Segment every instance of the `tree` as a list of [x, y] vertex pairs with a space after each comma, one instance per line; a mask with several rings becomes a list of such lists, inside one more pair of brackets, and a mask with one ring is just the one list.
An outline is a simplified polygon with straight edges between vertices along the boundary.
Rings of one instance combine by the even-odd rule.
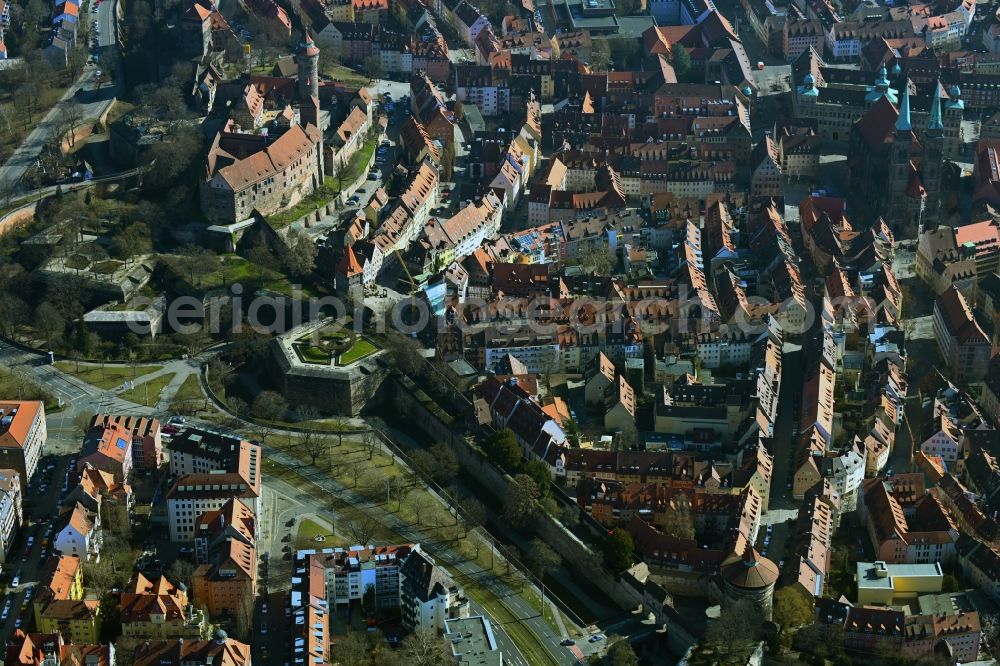
[[329, 448], [329, 442], [311, 432], [307, 432], [299, 437], [299, 450], [310, 458], [310, 464], [315, 468], [317, 459], [328, 452]]
[[366, 638], [365, 634], [360, 632], [349, 631], [344, 635], [338, 638], [336, 648], [336, 657], [338, 662], [343, 666], [369, 666], [371, 662], [370, 655], [371, 649]]
[[612, 644], [607, 653], [607, 661], [612, 666], [638, 666], [640, 662], [630, 642], [626, 637]]
[[775, 592], [773, 598], [773, 621], [783, 629], [792, 629], [810, 623], [813, 617], [813, 612], [811, 600], [807, 600], [803, 594], [797, 591], [792, 586], [779, 589]]
[[591, 50], [589, 64], [592, 71], [600, 72], [607, 71], [611, 61], [610, 48], [607, 40], [603, 38], [593, 38], [591, 45]]
[[366, 57], [363, 61], [361, 69], [365, 76], [372, 80], [380, 79], [383, 75], [383, 70], [380, 58], [374, 55]]
[[132, 257], [151, 253], [152, 245], [149, 228], [146, 224], [139, 222], [134, 222], [121, 230], [111, 241], [115, 256], [127, 260]]
[[617, 433], [616, 442], [616, 450], [621, 451], [628, 451], [638, 448], [639, 440], [638, 431], [634, 423], [626, 423], [621, 430]]
[[616, 262], [615, 258], [608, 247], [599, 241], [580, 243], [575, 256], [576, 263], [586, 272], [598, 276], [609, 276]]
[[300, 229], [294, 229], [289, 232], [286, 242], [287, 247], [283, 259], [285, 270], [291, 277], [300, 278], [311, 274], [314, 268], [318, 250], [316, 245], [306, 232]]
[[245, 400], [237, 396], [234, 396], [227, 399], [227, 403], [234, 416], [234, 425], [238, 425], [241, 418], [247, 413], [249, 406]]
[[487, 516], [486, 508], [480, 501], [474, 498], [466, 498], [460, 506], [460, 510], [464, 532], [463, 536], [467, 536], [470, 532], [481, 526], [485, 523]]
[[740, 654], [744, 652], [749, 644], [758, 640], [763, 620], [761, 614], [755, 605], [747, 600], [740, 600], [725, 608], [718, 619], [710, 625], [704, 635], [704, 641], [717, 650], [726, 654]]
[[491, 463], [510, 473], [515, 473], [519, 469], [521, 461], [521, 451], [514, 434], [510, 429], [503, 429], [489, 436], [483, 443], [483, 447]]
[[619, 573], [631, 567], [634, 561], [634, 542], [630, 533], [622, 528], [615, 528], [607, 537], [604, 547], [604, 556], [605, 562], [615, 573]]
[[524, 474], [517, 474], [508, 487], [504, 502], [504, 517], [515, 527], [525, 526], [537, 511], [541, 495], [537, 485], [531, 477]]
[[75, 146], [76, 140], [75, 132], [80, 126], [84, 117], [83, 107], [74, 99], [60, 107], [58, 120], [61, 134], [67, 136], [69, 148]]
[[949, 593], [957, 592], [961, 590], [961, 586], [955, 576], [951, 574], [944, 574], [942, 581], [942, 592]]
[[449, 643], [443, 636], [439, 636], [435, 631], [425, 628], [421, 628], [404, 639], [400, 647], [400, 662], [414, 666], [436, 666], [453, 662]]
[[122, 632], [120, 610], [118, 595], [107, 593], [101, 599], [98, 611], [98, 615], [100, 619], [100, 629], [99, 640], [104, 643], [111, 643], [117, 640]]
[[421, 474], [431, 478], [440, 485], [445, 485], [457, 475], [459, 468], [459, 464], [454, 452], [448, 444], [438, 443], [427, 450], [420, 450], [413, 453], [410, 457], [410, 462]]
[[235, 629], [238, 639], [248, 643], [252, 642], [254, 631], [254, 613], [255, 597], [249, 593], [238, 597], [235, 618]]
[[166, 575], [169, 580], [174, 584], [183, 584], [190, 589], [195, 568], [193, 564], [187, 560], [177, 558], [171, 563]]
[[422, 493], [416, 493], [412, 498], [409, 505], [414, 515], [414, 522], [418, 525], [422, 525], [422, 520], [426, 513], [433, 505], [429, 495]]
[[424, 360], [418, 344], [413, 338], [406, 336], [395, 330], [386, 330], [385, 347], [389, 353], [396, 368], [412, 378], [418, 378], [422, 375], [424, 367]]
[[694, 539], [695, 535], [694, 525], [690, 509], [690, 504], [685, 495], [678, 495], [674, 500], [672, 510], [664, 513], [664, 520], [660, 527], [664, 534], [670, 535], [677, 539]]
[[80, 318], [77, 322], [75, 345], [76, 350], [85, 358], [91, 358], [93, 353], [93, 340], [90, 332], [84, 319]]
[[540, 579], [544, 580], [544, 575], [548, 572], [559, 567], [562, 562], [560, 555], [546, 543], [540, 539], [536, 538], [530, 542], [527, 554], [527, 560], [532, 570]]
[[355, 544], [363, 545], [367, 545], [371, 543], [373, 538], [378, 532], [380, 526], [378, 522], [367, 515], [363, 515], [347, 522], [346, 529], [347, 533]]
[[259, 418], [266, 421], [273, 422], [283, 418], [287, 411], [288, 407], [287, 403], [282, 395], [274, 391], [267, 390], [260, 393], [254, 400], [252, 410], [254, 415]]
[[688, 77], [691, 67], [691, 60], [690, 55], [686, 48], [678, 42], [675, 42], [671, 48], [671, 62], [678, 81], [686, 81]]
[[74, 418], [74, 427], [84, 436], [90, 429], [90, 425], [93, 421], [94, 415], [88, 411], [79, 412]]
[[532, 460], [524, 463], [521, 467], [521, 472], [531, 477], [535, 482], [539, 490], [540, 494], [544, 497], [548, 495], [549, 486], [551, 482], [551, 475], [547, 464], [539, 460]]
[[45, 336], [47, 346], [51, 348], [53, 340], [60, 337], [65, 329], [66, 323], [62, 310], [52, 303], [44, 301], [35, 309], [34, 320], [35, 325]]
[[266, 272], [273, 270], [276, 266], [277, 262], [273, 254], [262, 237], [258, 237], [250, 247], [247, 253], [247, 261], [255, 268], [258, 279], [262, 279]]

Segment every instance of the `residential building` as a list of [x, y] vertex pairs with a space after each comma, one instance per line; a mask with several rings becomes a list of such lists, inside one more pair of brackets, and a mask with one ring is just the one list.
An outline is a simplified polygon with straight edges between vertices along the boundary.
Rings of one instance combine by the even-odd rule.
[[295, 554], [293, 569], [296, 575], [304, 575], [315, 566], [317, 572], [322, 569], [321, 585], [317, 590], [323, 592], [312, 596], [322, 597], [333, 613], [340, 605], [361, 601], [368, 589], [374, 590], [376, 608], [397, 608], [400, 604], [400, 570], [407, 556], [412, 552], [420, 552], [419, 544], [380, 546], [353, 546], [349, 548], [325, 548], [321, 550], [302, 550]]
[[953, 285], [940, 294], [934, 303], [934, 332], [939, 352], [949, 367], [953, 379], [959, 382], [972, 382], [980, 380], [985, 376], [993, 350], [989, 339], [976, 320], [973, 313], [964, 296]]
[[22, 492], [24, 492], [35, 470], [47, 437], [44, 403], [37, 401], [14, 402], [0, 402], [0, 468], [15, 470], [19, 475]]
[[211, 640], [159, 640], [142, 642], [135, 650], [131, 663], [135, 666], [187, 666], [192, 663], [207, 666], [252, 666], [251, 650], [249, 645], [229, 638], [224, 630], [218, 629]]
[[149, 470], [158, 468], [166, 459], [163, 451], [161, 425], [159, 419], [137, 416], [116, 416], [105, 414], [96, 414], [90, 424], [90, 428], [111, 426], [116, 425], [131, 433], [132, 437], [131, 451], [133, 469]]
[[255, 515], [260, 515], [260, 486], [250, 484], [244, 475], [236, 472], [226, 472], [218, 471], [206, 474], [189, 474], [179, 477], [166, 493], [167, 515], [170, 538], [173, 542], [191, 541], [196, 537], [195, 526], [199, 517], [208, 512], [220, 510], [228, 502], [235, 498], [242, 503]]
[[90, 513], [81, 503], [77, 502], [73, 506], [63, 508], [56, 522], [56, 529], [52, 539], [53, 550], [64, 555], [72, 555], [83, 559], [98, 560], [102, 541], [100, 525], [100, 513]]
[[252, 510], [234, 497], [226, 502], [219, 510], [204, 512], [196, 518], [194, 531], [195, 551], [195, 561], [199, 564], [208, 563], [214, 553], [230, 539], [237, 539], [253, 547], [257, 534], [256, 517]]
[[239, 438], [193, 428], [186, 428], [174, 435], [169, 446], [170, 474], [176, 478], [188, 474], [205, 474], [220, 471], [237, 472], [244, 476], [249, 485], [259, 488], [260, 480], [261, 453], [260, 446]]
[[22, 501], [21, 488], [18, 471], [7, 469], [0, 469], [0, 562], [6, 561], [12, 544], [22, 523]]
[[939, 227], [924, 231], [919, 237], [915, 266], [916, 273], [932, 290], [936, 295], [940, 295], [953, 286], [970, 302], [975, 301], [976, 282], [978, 274], [974, 249], [959, 244], [955, 227]]
[[67, 643], [62, 633], [25, 633], [17, 629], [12, 635], [7, 647], [4, 663], [9, 666], [115, 666], [115, 645]]
[[204, 613], [189, 603], [186, 587], [173, 584], [164, 576], [152, 580], [137, 572], [119, 597], [120, 618], [123, 638], [129, 640], [168, 640], [175, 639], [196, 640], [204, 638], [208, 624]]
[[120, 528], [129, 525], [134, 498], [131, 487], [127, 484], [118, 482], [111, 473], [97, 469], [89, 463], [84, 463], [82, 469], [70, 476], [71, 485], [74, 476], [78, 475], [78, 483], [70, 486], [70, 490], [62, 501], [62, 507], [72, 507], [79, 503], [90, 513], [99, 515], [101, 524], [111, 525]]
[[[908, 492], [907, 482], [912, 482], [911, 475], [901, 475], [893, 483], [879, 478], [867, 480], [858, 505], [859, 516], [866, 526], [878, 560], [890, 564], [922, 564], [947, 563], [954, 559], [956, 542], [959, 534], [957, 526], [940, 502], [932, 495], [928, 494], [911, 501], [905, 512], [901, 501], [895, 495]], [[892, 483], [899, 485], [901, 489], [893, 489]], [[922, 489], [922, 482], [917, 487]]]
[[219, 615], [235, 618], [247, 609], [247, 603], [252, 610], [257, 589], [257, 552], [254, 546], [236, 538], [229, 538], [211, 557], [211, 561], [198, 566], [192, 577], [193, 599], [205, 605], [212, 617]]
[[72, 555], [54, 555], [44, 565], [39, 585], [33, 600], [35, 626], [42, 633], [59, 633], [71, 643], [85, 644], [96, 643], [100, 632], [99, 601], [84, 599], [82, 563], [80, 558]]
[[117, 482], [124, 483], [128, 481], [131, 475], [133, 461], [131, 448], [132, 444], [132, 433], [125, 428], [116, 424], [111, 424], [106, 426], [98, 426], [90, 429], [85, 436], [79, 459], [78, 464], [90, 465], [95, 468], [112, 474]]
[[958, 561], [963, 574], [975, 588], [983, 592], [995, 601], [1000, 601], [1000, 553], [982, 541], [971, 536], [963, 535], [959, 540], [957, 544]]
[[461, 589], [446, 571], [435, 563], [431, 557], [419, 551], [410, 551], [399, 570], [399, 603], [403, 625], [408, 631], [429, 630], [439, 634], [445, 630], [445, 622], [451, 619], [469, 616], [469, 601], [465, 598]]

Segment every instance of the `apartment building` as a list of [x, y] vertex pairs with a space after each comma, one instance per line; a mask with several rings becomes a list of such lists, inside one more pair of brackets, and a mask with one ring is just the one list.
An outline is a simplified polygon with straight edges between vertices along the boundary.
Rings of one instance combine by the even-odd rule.
[[349, 548], [326, 548], [319, 551], [307, 550], [296, 552], [292, 578], [306, 574], [306, 567], [321, 567], [323, 571], [322, 586], [328, 608], [335, 610], [339, 605], [362, 600], [368, 588], [374, 591], [376, 607], [381, 608], [394, 608], [400, 605], [400, 569], [409, 553], [421, 550], [418, 544], [380, 546], [353, 546]]
[[136, 649], [131, 662], [133, 666], [189, 666], [193, 664], [216, 666], [252, 666], [250, 645], [229, 638], [224, 630], [218, 628], [210, 640], [156, 640], [143, 642]]
[[261, 457], [260, 446], [246, 441], [239, 438], [194, 428], [188, 428], [175, 434], [169, 445], [169, 459], [171, 476], [178, 477], [188, 474], [205, 474], [218, 471], [237, 472], [244, 476], [249, 485], [259, 488]]
[[45, 563], [38, 588], [33, 600], [35, 627], [40, 633], [60, 633], [69, 643], [82, 644], [92, 644], [97, 642], [100, 629], [99, 604], [97, 600], [84, 600], [83, 577], [81, 558], [70, 555], [55, 555]]
[[211, 557], [211, 561], [198, 566], [192, 577], [193, 599], [205, 605], [212, 617], [219, 615], [235, 618], [245, 609], [248, 603], [252, 609], [253, 600], [257, 590], [257, 552], [254, 546], [236, 538], [229, 538]]
[[122, 591], [119, 599], [120, 617], [123, 638], [130, 640], [169, 640], [173, 639], [196, 640], [204, 638], [208, 625], [207, 618], [203, 611], [189, 603], [187, 591], [182, 585], [175, 585], [162, 575], [156, 579], [149, 579], [141, 573], [137, 573]]
[[123, 483], [128, 481], [131, 475], [133, 460], [131, 448], [133, 439], [131, 432], [122, 426], [112, 423], [91, 428], [85, 436], [80, 455], [79, 462], [114, 475], [116, 481]]
[[195, 527], [198, 518], [205, 513], [219, 510], [234, 498], [239, 501], [255, 515], [260, 515], [260, 486], [249, 483], [245, 475], [237, 472], [216, 471], [205, 474], [187, 474], [180, 477], [166, 493], [167, 513], [170, 539], [175, 542], [190, 541], [196, 537]]
[[419, 551], [410, 551], [399, 570], [399, 603], [403, 625], [410, 631], [428, 630], [438, 633], [444, 632], [446, 620], [469, 616], [469, 602], [458, 585], [444, 569], [437, 565], [431, 557]]
[[980, 380], [985, 376], [993, 350], [989, 339], [976, 320], [971, 308], [963, 295], [953, 286], [941, 292], [935, 302], [933, 325], [939, 353], [948, 365], [952, 378], [958, 382], [974, 382]]
[[25, 490], [35, 470], [47, 437], [44, 403], [37, 401], [28, 401], [14, 402], [0, 402], [0, 468], [15, 470], [19, 476], [22, 492]]
[[[868, 480], [864, 484], [858, 508], [859, 515], [866, 528], [878, 559], [889, 564], [930, 564], [952, 561], [955, 555], [955, 545], [959, 535], [957, 526], [943, 506], [933, 495], [920, 493], [924, 485], [911, 479], [916, 475], [900, 475], [892, 482], [877, 478]], [[911, 483], [916, 483], [917, 492], [911, 492]]]
[[59, 633], [26, 633], [17, 630], [8, 642], [5, 662], [6, 666], [70, 666], [78, 664], [89, 666], [115, 666], [115, 647], [109, 644], [90, 644], [66, 643], [64, 636]]
[[54, 551], [66, 555], [72, 555], [83, 559], [96, 560], [99, 556], [102, 539], [101, 530], [100, 513], [91, 513], [82, 503], [77, 502], [62, 509], [56, 524], [56, 528], [52, 541]]
[[90, 424], [90, 428], [117, 426], [131, 433], [132, 441], [131, 448], [133, 469], [140, 469], [145, 470], [158, 468], [166, 459], [163, 451], [161, 425], [159, 419], [136, 416], [119, 416], [104, 414], [96, 414]]
[[12, 543], [16, 537], [16, 533], [22, 522], [22, 499], [19, 475], [15, 470], [5, 469], [0, 469], [0, 562], [5, 562]]
[[86, 462], [78, 473], [79, 479], [75, 486], [72, 486], [62, 502], [62, 507], [72, 507], [80, 503], [90, 514], [100, 515], [100, 523], [121, 526], [129, 525], [134, 498], [131, 487], [127, 484], [118, 482], [111, 473], [96, 468]]
[[255, 514], [239, 500], [233, 498], [226, 502], [219, 510], [205, 512], [196, 518], [194, 531], [195, 551], [195, 559], [198, 564], [208, 563], [215, 552], [231, 539], [237, 539], [251, 546], [255, 545], [257, 531]]

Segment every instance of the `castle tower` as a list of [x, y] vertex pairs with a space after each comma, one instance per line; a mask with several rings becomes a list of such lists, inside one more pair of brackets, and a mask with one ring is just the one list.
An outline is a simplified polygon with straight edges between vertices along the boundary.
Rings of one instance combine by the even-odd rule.
[[306, 30], [303, 30], [303, 41], [300, 42], [296, 57], [298, 68], [298, 87], [300, 99], [314, 97], [318, 99], [319, 95], [319, 73], [318, 68], [319, 50]]
[[945, 144], [941, 102], [941, 82], [936, 81], [929, 118], [924, 136], [922, 172], [923, 172], [923, 183], [927, 193], [924, 221], [925, 225], [932, 228], [937, 226], [939, 213], [942, 172]]

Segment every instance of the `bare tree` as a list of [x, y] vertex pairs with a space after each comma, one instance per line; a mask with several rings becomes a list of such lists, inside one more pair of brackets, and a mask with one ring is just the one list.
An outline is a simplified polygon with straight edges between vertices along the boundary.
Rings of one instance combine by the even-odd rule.
[[250, 594], [245, 594], [240, 596], [237, 602], [235, 621], [235, 627], [238, 638], [248, 643], [253, 639], [253, 621], [255, 597]]
[[372, 460], [375, 453], [379, 447], [380, 441], [378, 433], [373, 428], [365, 431], [362, 438], [362, 442], [367, 452], [368, 460]]
[[473, 531], [485, 523], [487, 516], [486, 508], [480, 501], [474, 498], [467, 498], [462, 504], [460, 508], [465, 537], [471, 531]]
[[452, 658], [449, 643], [435, 632], [423, 627], [405, 638], [400, 649], [402, 662], [415, 666], [434, 666], [453, 662]]
[[229, 407], [233, 413], [234, 419], [234, 426], [238, 425], [241, 418], [246, 414], [249, 409], [247, 402], [238, 396], [233, 396], [235, 397], [228, 398], [227, 402]]
[[373, 538], [377, 533], [380, 526], [377, 521], [366, 515], [360, 517], [349, 521], [346, 526], [346, 532], [357, 545], [367, 545], [371, 543]]
[[368, 467], [361, 461], [353, 461], [347, 465], [347, 469], [348, 473], [352, 480], [353, 486], [351, 487], [357, 488], [361, 476]]
[[298, 444], [298, 448], [302, 453], [310, 458], [310, 464], [315, 467], [318, 458], [329, 450], [328, 442], [325, 438], [318, 436], [311, 432], [307, 432], [299, 436]]
[[432, 505], [430, 498], [427, 494], [421, 493], [416, 493], [412, 498], [409, 504], [410, 507], [413, 512], [415, 523], [418, 525], [422, 524], [422, 520]]

